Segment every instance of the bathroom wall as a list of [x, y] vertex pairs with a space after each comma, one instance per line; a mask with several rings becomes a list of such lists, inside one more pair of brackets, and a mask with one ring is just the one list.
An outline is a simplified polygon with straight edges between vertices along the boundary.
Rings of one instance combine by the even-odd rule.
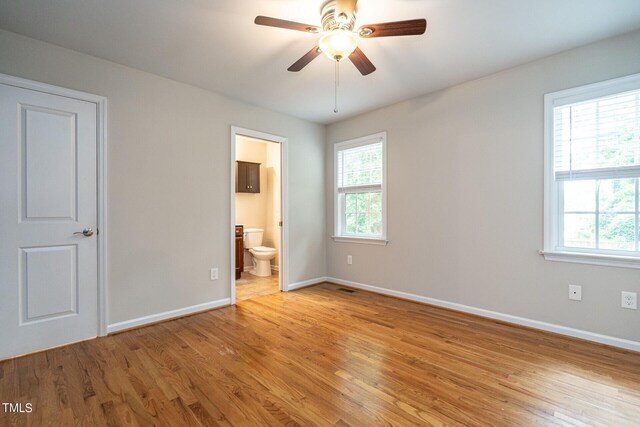
[[[266, 230], [267, 195], [266, 187], [267, 179], [266, 167], [267, 159], [267, 146], [265, 142], [246, 137], [238, 136], [236, 140], [236, 160], [256, 163], [260, 163], [260, 171], [261, 193], [235, 193], [236, 225], [244, 225], [244, 228], [258, 228]], [[252, 264], [251, 254], [245, 249], [245, 269]]]
[[266, 223], [264, 241], [265, 246], [273, 247], [278, 250], [278, 254], [272, 261], [272, 265], [276, 270], [279, 264], [280, 244], [280, 230], [279, 222], [281, 218], [281, 161], [280, 144], [274, 143], [266, 143], [267, 159], [266, 163], [267, 185], [267, 202]]
[[253, 162], [261, 164], [260, 171], [261, 189], [261, 193], [235, 193], [236, 223], [238, 225], [242, 224], [246, 228], [258, 228], [265, 229], [266, 225], [266, 217], [267, 195], [265, 188], [266, 178], [267, 180], [266, 168], [267, 156], [266, 143], [248, 138], [239, 136], [236, 140], [236, 160], [241, 161]]

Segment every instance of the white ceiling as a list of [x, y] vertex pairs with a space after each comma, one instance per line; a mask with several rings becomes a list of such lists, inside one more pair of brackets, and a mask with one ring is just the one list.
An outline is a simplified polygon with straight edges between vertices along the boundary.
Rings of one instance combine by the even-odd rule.
[[360, 46], [378, 69], [375, 73], [363, 78], [349, 61], [341, 63], [340, 114], [333, 114], [333, 63], [322, 55], [299, 73], [290, 73], [285, 69], [316, 44], [318, 35], [253, 25], [256, 14], [318, 25], [322, 0], [3, 0], [0, 4], [0, 28], [218, 92], [250, 103], [322, 123], [332, 122], [405, 99], [447, 87], [570, 48], [640, 28], [640, 0], [359, 0], [357, 25], [425, 17], [428, 22], [427, 33], [423, 36], [370, 39], [362, 40]]

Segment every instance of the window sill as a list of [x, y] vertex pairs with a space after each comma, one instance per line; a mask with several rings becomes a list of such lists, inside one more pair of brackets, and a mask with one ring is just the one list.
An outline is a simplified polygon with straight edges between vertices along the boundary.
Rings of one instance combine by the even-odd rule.
[[640, 269], [640, 258], [634, 257], [603, 254], [584, 253], [574, 252], [540, 251], [539, 254], [544, 256], [545, 260], [550, 261], [586, 264], [604, 266], [628, 268]]
[[355, 237], [331, 236], [335, 242], [344, 243], [351, 243], [362, 244], [375, 245], [386, 246], [389, 242], [388, 240], [384, 239], [377, 238]]

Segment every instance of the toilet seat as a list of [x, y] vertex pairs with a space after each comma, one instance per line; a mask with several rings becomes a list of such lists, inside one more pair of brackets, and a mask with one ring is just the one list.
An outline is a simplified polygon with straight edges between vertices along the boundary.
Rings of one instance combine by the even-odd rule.
[[259, 246], [257, 247], [251, 248], [253, 251], [258, 252], [265, 253], [272, 252], [276, 252], [276, 249], [274, 248], [267, 247], [263, 246]]

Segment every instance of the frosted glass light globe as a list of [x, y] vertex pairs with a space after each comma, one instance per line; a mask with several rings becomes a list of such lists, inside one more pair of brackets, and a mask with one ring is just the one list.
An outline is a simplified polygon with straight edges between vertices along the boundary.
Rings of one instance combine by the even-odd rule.
[[356, 49], [358, 42], [357, 36], [352, 32], [342, 29], [336, 29], [338, 30], [333, 30], [320, 37], [319, 46], [322, 52], [332, 60], [339, 61], [346, 58]]

